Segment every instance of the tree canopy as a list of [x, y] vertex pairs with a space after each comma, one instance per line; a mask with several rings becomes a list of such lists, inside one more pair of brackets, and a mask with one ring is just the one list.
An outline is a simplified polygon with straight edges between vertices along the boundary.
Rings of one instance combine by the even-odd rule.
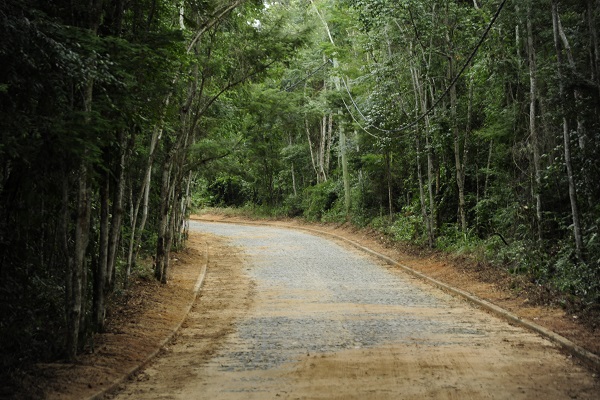
[[463, 250], [557, 292], [557, 300], [591, 313], [600, 304], [600, 163], [600, 47], [598, 39], [600, 4], [595, 0], [563, 1], [334, 0], [286, 1], [228, 0], [106, 0], [74, 1], [0, 0], [0, 179], [0, 315], [1, 367], [6, 370], [33, 360], [74, 359], [94, 332], [103, 331], [108, 299], [128, 284], [131, 274], [146, 273], [168, 284], [170, 251], [185, 245], [189, 211], [207, 206], [244, 207], [280, 215], [374, 227], [398, 241], [447, 250]]

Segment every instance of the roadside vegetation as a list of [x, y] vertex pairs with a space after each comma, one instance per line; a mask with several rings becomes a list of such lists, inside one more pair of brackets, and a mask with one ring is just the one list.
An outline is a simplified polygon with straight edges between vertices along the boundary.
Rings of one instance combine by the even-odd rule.
[[265, 81], [248, 86], [240, 100], [231, 102], [239, 118], [251, 121], [240, 150], [225, 162], [199, 173], [193, 201], [196, 206], [240, 207], [261, 214], [304, 218], [310, 221], [345, 223], [376, 229], [394, 241], [466, 255], [551, 292], [553, 301], [592, 317], [600, 311], [599, 163], [600, 91], [597, 31], [599, 10], [595, 2], [479, 2], [348, 0], [340, 2], [313, 1], [305, 7], [302, 23], [312, 26], [309, 44], [301, 49], [287, 67], [269, 75]]
[[75, 360], [95, 332], [102, 332], [111, 298], [126, 291], [133, 275], [141, 273], [168, 284], [171, 250], [184, 246], [189, 212], [217, 206], [272, 217], [290, 217], [370, 228], [401, 244], [464, 255], [552, 293], [546, 298], [596, 320], [600, 310], [600, 85], [600, 3], [594, 0], [558, 1], [340, 0], [279, 1], [237, 0], [94, 0], [85, 5], [65, 0], [0, 0], [0, 189], [0, 369], [9, 372], [34, 361]]

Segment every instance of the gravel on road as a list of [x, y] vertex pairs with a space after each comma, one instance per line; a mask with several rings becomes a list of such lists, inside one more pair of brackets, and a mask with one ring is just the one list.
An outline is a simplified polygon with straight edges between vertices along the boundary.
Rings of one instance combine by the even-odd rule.
[[190, 221], [190, 230], [228, 238], [231, 253], [240, 255], [238, 280], [245, 283], [225, 289], [222, 278], [211, 278], [220, 268], [217, 262], [209, 266], [203, 302], [215, 296], [225, 310], [227, 299], [245, 286], [251, 300], [246, 307], [237, 308], [230, 329], [217, 348], [209, 352], [199, 350], [199, 342], [208, 343], [211, 338], [197, 333], [210, 328], [204, 325], [212, 310], [197, 311], [184, 327], [176, 344], [150, 367], [143, 378], [129, 385], [118, 398], [266, 399], [270, 398], [311, 399], [488, 398], [492, 399], [567, 398], [598, 398], [598, 379], [563, 354], [549, 341], [488, 314], [467, 303], [388, 266], [374, 258], [342, 244], [303, 232], [279, 228]]

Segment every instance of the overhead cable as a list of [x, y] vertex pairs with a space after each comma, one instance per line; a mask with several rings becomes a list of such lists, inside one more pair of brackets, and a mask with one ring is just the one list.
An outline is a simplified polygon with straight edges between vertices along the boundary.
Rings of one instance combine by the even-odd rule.
[[[380, 128], [371, 124], [361, 129], [366, 130], [366, 128], [373, 128], [379, 131], [387, 133], [399, 133], [416, 125], [434, 110], [439, 104], [448, 94], [455, 85], [473, 59], [486, 38], [495, 22], [499, 16], [507, 0], [503, 0], [497, 10], [477, 44], [464, 64], [458, 73], [453, 79], [449, 85], [444, 91], [426, 111], [413, 121], [396, 129], [389, 130]], [[350, 97], [354, 106], [362, 117], [367, 120], [356, 104], [346, 84], [345, 80], [341, 79], [344, 83], [346, 90]]]
[[291, 85], [285, 88], [284, 91], [290, 92], [289, 91], [308, 79], [329, 64], [332, 63], [332, 59], [327, 59], [323, 64], [314, 70], [309, 74], [303, 78], [297, 81]]

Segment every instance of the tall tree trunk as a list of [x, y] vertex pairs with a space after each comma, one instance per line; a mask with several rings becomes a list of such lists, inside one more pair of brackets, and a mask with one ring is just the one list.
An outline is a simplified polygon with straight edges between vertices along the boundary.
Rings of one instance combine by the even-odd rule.
[[325, 155], [327, 139], [327, 115], [323, 115], [321, 122], [320, 131], [319, 153], [318, 156], [318, 164], [320, 179], [321, 182], [327, 182], [327, 176], [325, 168]]
[[[567, 175], [569, 187], [569, 196], [571, 208], [573, 227], [573, 233], [576, 249], [576, 254], [579, 260], [582, 260], [583, 244], [577, 201], [576, 185], [573, 170], [571, 155], [570, 132], [569, 125], [566, 113], [563, 107], [562, 113], [563, 115], [563, 137], [565, 164], [567, 171]], [[554, 41], [557, 58], [557, 69], [559, 85], [559, 93], [564, 102], [565, 91], [564, 82], [564, 76], [562, 71], [563, 65], [563, 57], [560, 39], [560, 24], [557, 1], [553, 0], [552, 7]]]
[[[435, 208], [433, 188], [434, 177], [433, 174], [433, 155], [430, 140], [430, 120], [428, 115], [424, 116], [424, 125], [425, 149], [427, 153], [427, 187], [429, 207], [426, 206], [427, 201], [423, 188], [423, 175], [421, 171], [421, 167], [420, 156], [421, 152], [420, 145], [420, 140], [417, 136], [417, 160], [418, 172], [420, 176], [420, 186], [421, 206], [427, 230], [428, 241], [429, 247], [433, 248], [435, 244]], [[410, 69], [415, 99], [415, 108], [420, 110], [424, 113], [428, 109], [427, 93], [424, 88], [417, 69], [414, 67]]]
[[437, 216], [434, 191], [434, 185], [436, 178], [434, 171], [434, 159], [433, 148], [430, 137], [430, 129], [431, 129], [429, 117], [425, 117], [425, 142], [427, 154], [427, 184], [429, 199], [429, 218], [430, 222], [429, 241], [429, 245], [432, 249], [435, 245], [437, 221]]
[[421, 162], [421, 148], [419, 134], [418, 129], [415, 136], [416, 148], [416, 155], [417, 173], [419, 189], [419, 193], [422, 217], [425, 224], [430, 247], [433, 247], [431, 231], [431, 222], [427, 210], [427, 202], [424, 189], [423, 176]]
[[[293, 161], [291, 163], [290, 169], [292, 181], [292, 190], [293, 188], [294, 197], [298, 196], [297, 195], [296, 177], [295, 172], [295, 165]], [[293, 143], [292, 134], [288, 135], [288, 146], [292, 147]]]
[[[348, 218], [351, 205], [350, 180], [348, 165], [346, 143], [346, 137], [344, 129], [341, 122], [338, 127], [339, 135], [339, 146], [343, 177], [346, 218]], [[323, 25], [329, 40], [332, 45], [335, 46], [335, 42], [331, 33], [328, 23], [319, 11], [313, 0], [309, 0]], [[334, 77], [334, 83], [337, 91], [341, 91], [341, 86], [339, 77]], [[333, 65], [336, 70], [340, 67], [337, 58], [333, 58]], [[341, 110], [337, 112], [341, 115]]]
[[310, 152], [311, 159], [311, 163], [317, 180], [317, 183], [319, 183], [319, 174], [316, 160], [315, 159], [313, 148], [313, 144], [311, 138], [309, 125], [307, 117], [305, 119], [305, 129]]
[[102, 332], [104, 328], [105, 308], [105, 296], [106, 280], [108, 260], [109, 216], [109, 189], [110, 189], [108, 172], [100, 186], [100, 227], [98, 247], [98, 256], [94, 267], [93, 321], [97, 331]]
[[[75, 223], [75, 228], [71, 239], [73, 243], [73, 251], [68, 261], [68, 272], [66, 282], [66, 318], [67, 322], [66, 343], [66, 355], [69, 360], [75, 360], [80, 344], [79, 340], [81, 333], [82, 321], [86, 313], [85, 288], [86, 278], [86, 261], [87, 247], [89, 242], [91, 209], [91, 190], [88, 182], [89, 178], [88, 151], [82, 153], [77, 172], [77, 193]], [[87, 17], [83, 24], [92, 34], [96, 34], [101, 20], [103, 0], [90, 0]], [[82, 108], [85, 115], [85, 123], [90, 124], [93, 98], [94, 78], [89, 75], [86, 79], [83, 95]], [[95, 62], [94, 55], [90, 61]]]
[[120, 152], [115, 173], [115, 189], [113, 195], [112, 209], [111, 212], [112, 216], [109, 236], [107, 270], [107, 283], [106, 288], [111, 292], [115, 285], [117, 251], [120, 238], [123, 212], [123, 200], [125, 188], [125, 166], [126, 146], [124, 134], [120, 130], [117, 136]]
[[[458, 212], [461, 227], [461, 231], [465, 236], [467, 229], [467, 223], [466, 219], [464, 186], [465, 172], [465, 157], [463, 156], [461, 161], [461, 140], [458, 123], [457, 112], [457, 94], [456, 85], [452, 85], [450, 89], [450, 110], [454, 149], [455, 169], [455, 173], [458, 192], [459, 202]], [[455, 74], [454, 61], [453, 57], [451, 55], [448, 62], [448, 79], [452, 80]], [[466, 147], [463, 151], [466, 152]]]
[[330, 159], [331, 149], [333, 137], [333, 113], [329, 113], [327, 129], [326, 141], [327, 141], [326, 145], [325, 154], [325, 160], [324, 167], [326, 172], [329, 173], [330, 163]]
[[180, 209], [179, 228], [177, 232], [177, 236], [176, 247], [179, 248], [183, 245], [187, 237], [187, 233], [188, 231], [186, 222], [187, 220], [187, 215], [189, 211], [190, 203], [191, 184], [193, 179], [193, 172], [189, 171], [185, 180], [185, 192], [180, 202]]
[[488, 151], [488, 154], [486, 166], [486, 170], [484, 184], [483, 198], [486, 199], [487, 197], [488, 190], [489, 184], [490, 171], [492, 158], [494, 145], [494, 141], [490, 140]]
[[351, 207], [350, 184], [350, 180], [348, 166], [346, 143], [346, 135], [343, 127], [341, 123], [338, 125], [340, 144], [339, 142], [340, 149], [342, 169], [342, 174], [344, 186], [344, 200], [345, 212], [346, 218], [349, 218], [350, 209]]
[[598, 37], [597, 13], [600, 11], [600, 0], [587, 0], [587, 17], [588, 27], [590, 32], [592, 57], [593, 68], [592, 69], [592, 78], [596, 83], [599, 96], [600, 94], [600, 41]]
[[541, 195], [541, 163], [539, 131], [537, 127], [537, 114], [536, 110], [537, 96], [537, 67], [532, 24], [531, 5], [528, 5], [527, 16], [527, 44], [529, 64], [530, 90], [529, 126], [533, 155], [534, 181], [532, 189], [536, 207], [537, 234], [538, 240], [542, 240], [543, 234], [542, 202]]
[[83, 286], [86, 251], [89, 239], [90, 215], [91, 204], [90, 193], [88, 186], [88, 167], [83, 161], [79, 169], [77, 181], [78, 182], [77, 197], [77, 210], [75, 224], [74, 239], [74, 250], [69, 262], [69, 274], [67, 282], [67, 323], [66, 348], [67, 358], [71, 360], [75, 359], [79, 346], [80, 329], [81, 319], [84, 312], [84, 290]]
[[155, 275], [156, 279], [162, 282], [166, 277], [164, 274], [165, 269], [165, 264], [168, 263], [166, 238], [169, 220], [169, 209], [170, 205], [169, 201], [170, 189], [170, 177], [172, 166], [172, 162], [169, 157], [163, 166], [161, 177], [160, 204], [157, 245], [156, 254], [154, 262], [155, 266]]
[[[140, 189], [140, 193], [136, 201], [132, 216], [131, 229], [132, 229], [129, 246], [127, 262], [125, 283], [127, 286], [132, 268], [135, 264], [141, 243], [141, 237], [144, 230], [148, 214], [149, 196], [153, 166], [158, 143], [162, 135], [162, 117], [160, 124], [154, 127], [151, 139], [148, 158], [143, 181]], [[137, 221], [139, 210], [142, 205], [142, 216], [138, 228]], [[165, 101], [165, 110], [169, 103], [169, 96]]]
[[393, 204], [392, 174], [391, 170], [392, 160], [392, 153], [389, 149], [385, 153], [385, 158], [386, 180], [387, 185], [388, 203], [388, 210], [390, 222], [393, 222], [394, 213]]

